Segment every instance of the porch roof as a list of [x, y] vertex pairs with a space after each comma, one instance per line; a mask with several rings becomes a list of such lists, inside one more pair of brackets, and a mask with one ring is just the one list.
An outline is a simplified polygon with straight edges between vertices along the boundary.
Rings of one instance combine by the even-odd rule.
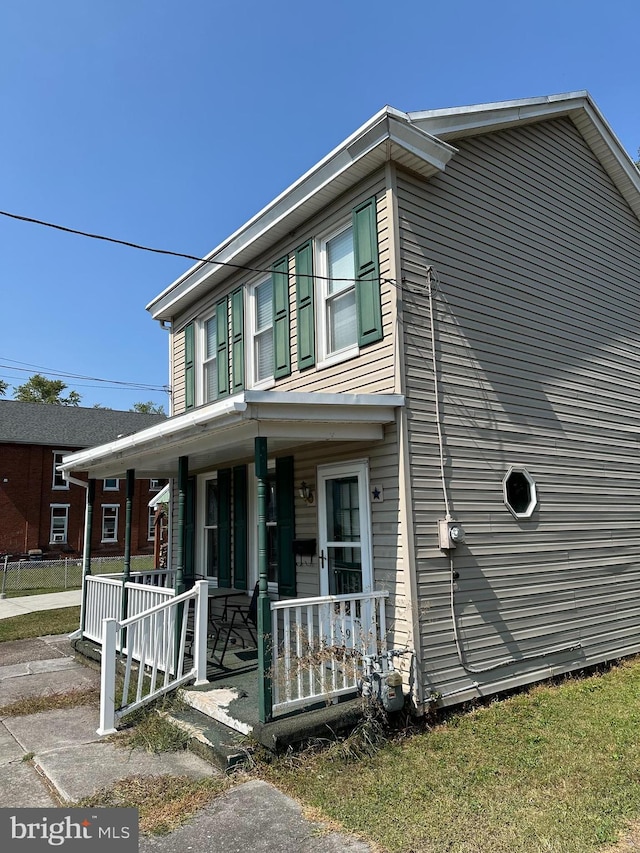
[[404, 406], [404, 396], [397, 394], [356, 394], [258, 391], [248, 390], [223, 400], [208, 404], [174, 417], [139, 432], [93, 448], [66, 455], [58, 469], [68, 472], [84, 472], [97, 479], [123, 476], [128, 469], [134, 469], [138, 478], [177, 476], [179, 456], [188, 456], [190, 471], [204, 471], [232, 461], [253, 458], [255, 436], [267, 437], [269, 452], [276, 452], [311, 443], [343, 441], [377, 441], [384, 437], [384, 425], [394, 421], [396, 408]]

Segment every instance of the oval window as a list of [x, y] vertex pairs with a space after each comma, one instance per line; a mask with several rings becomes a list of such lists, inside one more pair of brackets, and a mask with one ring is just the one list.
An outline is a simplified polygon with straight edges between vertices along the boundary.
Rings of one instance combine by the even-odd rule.
[[537, 498], [535, 482], [524, 468], [511, 467], [503, 479], [503, 489], [504, 501], [507, 507], [516, 518], [525, 518], [530, 517], [537, 503]]

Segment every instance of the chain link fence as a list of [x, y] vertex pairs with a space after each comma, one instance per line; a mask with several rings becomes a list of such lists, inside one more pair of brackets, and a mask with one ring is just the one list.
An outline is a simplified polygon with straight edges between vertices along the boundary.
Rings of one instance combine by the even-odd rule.
[[[78, 558], [68, 558], [57, 560], [22, 560], [11, 562], [7, 558], [0, 561], [0, 594], [7, 595], [21, 591], [39, 591], [46, 592], [82, 588], [82, 560]], [[124, 556], [99, 557], [91, 557], [91, 571], [94, 575], [123, 573], [124, 569]], [[154, 559], [151, 554], [141, 556], [132, 556], [130, 561], [131, 571], [144, 571], [154, 569]]]

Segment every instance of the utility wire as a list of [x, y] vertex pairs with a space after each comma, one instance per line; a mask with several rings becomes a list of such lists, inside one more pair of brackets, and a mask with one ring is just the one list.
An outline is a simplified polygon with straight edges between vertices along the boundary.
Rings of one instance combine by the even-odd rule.
[[[35, 369], [39, 372], [47, 375], [103, 383], [116, 386], [121, 386], [135, 390], [148, 390], [163, 391], [167, 390], [166, 386], [160, 387], [153, 385], [142, 383], [107, 379], [65, 372], [26, 363], [7, 358], [0, 357], [2, 361], [11, 362], [11, 364], [4, 364], [0, 363], [0, 369], [13, 370], [23, 372], [31, 372]], [[29, 365], [26, 367], [17, 367], [18, 364], [24, 364]]]
[[[262, 269], [229, 262], [223, 262], [186, 253], [146, 246], [141, 244], [80, 230], [45, 221], [0, 210], [0, 215], [16, 220], [39, 225], [72, 234], [128, 247], [147, 252], [175, 257], [183, 258], [201, 263], [219, 267], [226, 267], [249, 272], [271, 274], [273, 269]], [[296, 277], [303, 277], [327, 280], [337, 282], [354, 282], [355, 278], [341, 278], [319, 275], [315, 273], [296, 273]], [[389, 283], [396, 286], [396, 282], [392, 279], [379, 277], [379, 281]]]

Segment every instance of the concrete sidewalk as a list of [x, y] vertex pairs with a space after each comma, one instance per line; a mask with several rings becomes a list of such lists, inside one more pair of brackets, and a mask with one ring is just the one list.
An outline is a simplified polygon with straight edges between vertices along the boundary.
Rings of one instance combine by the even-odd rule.
[[27, 613], [81, 605], [82, 590], [70, 590], [68, 591], [37, 595], [0, 599], [0, 620]]
[[[3, 807], [37, 807], [70, 805], [124, 778], [134, 775], [175, 775], [204, 778], [221, 772], [191, 752], [152, 754], [139, 750], [123, 749], [97, 736], [98, 705], [80, 705], [72, 709], [47, 711], [27, 716], [0, 717], [0, 802]], [[211, 803], [181, 828], [166, 836], [141, 838], [140, 850], [173, 853], [195, 848], [202, 853], [222, 853], [250, 849], [255, 853], [341, 853], [370, 853], [370, 847], [355, 838], [335, 832], [324, 833], [322, 826], [304, 819], [300, 806], [268, 783], [255, 780], [237, 786]], [[64, 635], [0, 643], [0, 707], [21, 699], [49, 693], [85, 690], [99, 686], [99, 673], [74, 659], [68, 637]]]

